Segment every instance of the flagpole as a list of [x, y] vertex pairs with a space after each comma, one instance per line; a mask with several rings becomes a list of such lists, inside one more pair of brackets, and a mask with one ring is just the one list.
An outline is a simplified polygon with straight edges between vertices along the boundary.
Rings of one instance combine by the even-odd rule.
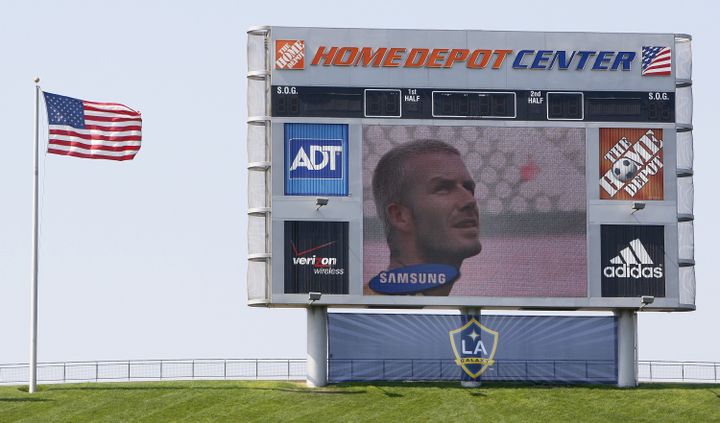
[[40, 78], [34, 78], [35, 86], [34, 134], [33, 165], [33, 215], [32, 238], [32, 270], [31, 293], [31, 319], [29, 381], [28, 391], [33, 394], [37, 389], [37, 327], [38, 313], [37, 309], [38, 301], [38, 203], [39, 201], [38, 188], [39, 127], [39, 102], [40, 88], [39, 84]]

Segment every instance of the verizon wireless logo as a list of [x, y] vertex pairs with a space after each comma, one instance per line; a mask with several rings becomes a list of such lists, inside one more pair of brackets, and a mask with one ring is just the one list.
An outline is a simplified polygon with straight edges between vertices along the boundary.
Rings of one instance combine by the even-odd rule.
[[601, 175], [599, 183], [601, 188], [600, 199], [630, 199], [663, 200], [663, 149], [662, 130], [626, 129], [612, 129], [604, 128], [600, 130], [601, 146], [601, 152], [600, 167]]
[[313, 221], [284, 221], [284, 293], [297, 293], [320, 292], [324, 294], [348, 294], [349, 286], [348, 271], [349, 253], [349, 222]]
[[662, 265], [656, 266], [640, 239], [636, 239], [630, 242], [628, 246], [620, 251], [618, 255], [611, 259], [609, 266], [604, 267], [603, 272], [604, 276], [611, 278], [629, 278], [638, 279], [645, 278], [658, 279], [663, 278], [664, 274]]
[[307, 266], [312, 267], [315, 274], [321, 274], [344, 275], [344, 268], [336, 268], [338, 261], [337, 257], [328, 257], [315, 254], [309, 254], [337, 243], [334, 241], [306, 249], [302, 251], [298, 251], [297, 247], [291, 242], [291, 247], [294, 254], [292, 261], [294, 266]]

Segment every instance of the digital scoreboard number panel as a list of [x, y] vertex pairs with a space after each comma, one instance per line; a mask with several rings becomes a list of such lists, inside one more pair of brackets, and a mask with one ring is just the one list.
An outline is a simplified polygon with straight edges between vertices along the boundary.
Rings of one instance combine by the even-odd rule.
[[460, 118], [515, 118], [517, 114], [516, 111], [516, 94], [511, 92], [479, 92], [467, 91], [463, 92], [453, 91], [432, 91], [432, 103], [433, 117]]
[[382, 117], [397, 118], [402, 117], [402, 109], [401, 90], [397, 89], [366, 89], [364, 93], [365, 109], [365, 117]]
[[640, 297], [654, 297], [646, 310], [694, 310], [694, 273], [692, 211], [692, 109], [689, 36], [670, 34], [639, 34], [346, 29], [269, 27], [249, 32], [248, 148], [249, 154], [249, 241], [248, 300], [253, 305], [305, 306], [309, 303], [352, 307], [461, 307], [596, 310], [640, 307]]
[[674, 122], [675, 99], [673, 92], [577, 91], [522, 90], [510, 91], [476, 90], [439, 90], [423, 88], [385, 88], [294, 86], [273, 86], [271, 99], [273, 116], [282, 117], [394, 118], [413, 119], [490, 119], [528, 121], [548, 121], [559, 120], [597, 122], [650, 122], [669, 123]]

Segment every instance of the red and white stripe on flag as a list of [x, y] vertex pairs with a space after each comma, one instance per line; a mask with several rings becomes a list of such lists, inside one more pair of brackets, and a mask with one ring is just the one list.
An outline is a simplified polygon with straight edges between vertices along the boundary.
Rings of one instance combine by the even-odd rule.
[[49, 136], [48, 147], [48, 153], [94, 159], [125, 160], [132, 160], [139, 150], [141, 145], [141, 131], [142, 121], [140, 113], [123, 104], [86, 101], [44, 92], [48, 113]]

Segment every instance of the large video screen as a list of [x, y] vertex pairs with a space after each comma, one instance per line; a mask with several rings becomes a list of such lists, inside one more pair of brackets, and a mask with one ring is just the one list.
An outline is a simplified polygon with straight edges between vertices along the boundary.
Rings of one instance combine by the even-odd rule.
[[587, 248], [586, 141], [584, 128], [557, 128], [385, 125], [364, 125], [363, 130], [363, 294], [368, 295], [405, 295], [515, 297], [587, 297]]

